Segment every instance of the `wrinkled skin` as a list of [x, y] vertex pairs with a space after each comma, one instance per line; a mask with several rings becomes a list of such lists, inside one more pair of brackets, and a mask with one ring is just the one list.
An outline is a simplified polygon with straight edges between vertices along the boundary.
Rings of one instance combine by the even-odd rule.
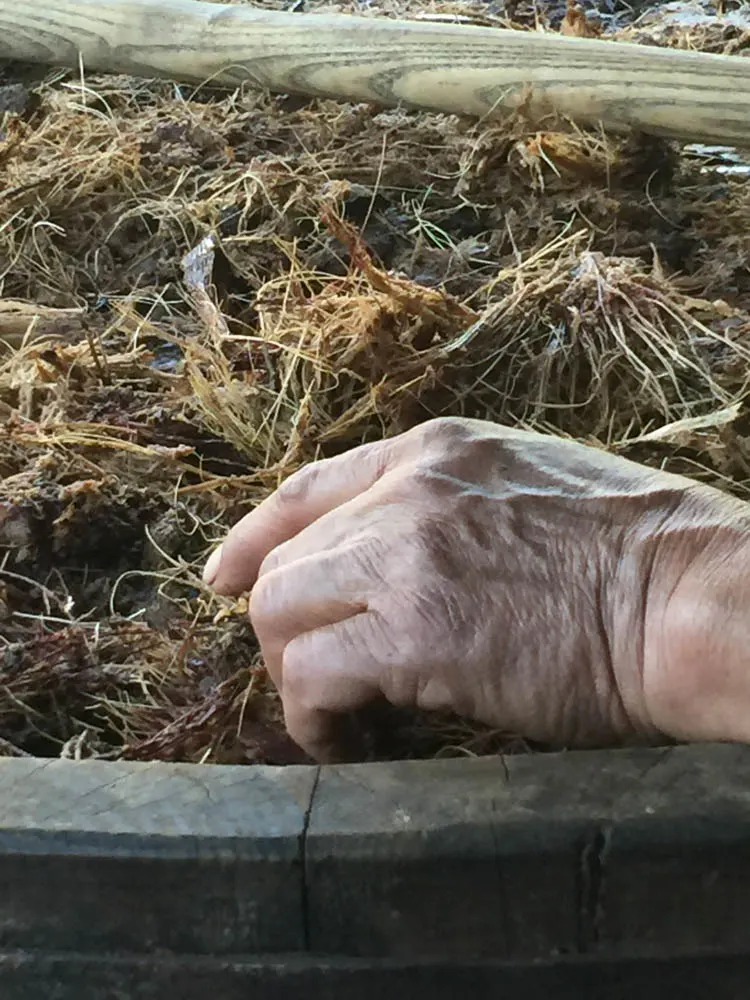
[[750, 684], [744, 650], [750, 646], [746, 617], [749, 520], [745, 505], [718, 492], [569, 441], [470, 420], [440, 418], [402, 435], [305, 467], [234, 527], [207, 565], [204, 579], [222, 594], [251, 591], [250, 614], [270, 675], [281, 693], [289, 735], [321, 762], [351, 758], [358, 750], [346, 741], [348, 714], [383, 696], [395, 706], [446, 709], [534, 740], [573, 747], [675, 739], [746, 739], [750, 712]]

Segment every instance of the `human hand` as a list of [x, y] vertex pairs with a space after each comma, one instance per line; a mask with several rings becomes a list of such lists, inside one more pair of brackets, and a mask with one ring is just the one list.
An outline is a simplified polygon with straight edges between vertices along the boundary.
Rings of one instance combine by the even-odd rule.
[[[748, 518], [744, 504], [711, 489], [566, 440], [472, 420], [442, 417], [400, 435], [303, 468], [233, 528], [205, 568], [204, 580], [222, 594], [250, 591], [250, 615], [272, 680], [281, 694], [289, 735], [321, 762], [347, 758], [340, 725], [345, 716], [382, 696], [395, 706], [449, 710], [534, 740], [573, 747], [656, 740], [744, 738], [750, 715], [750, 682], [745, 682], [745, 614], [734, 614], [748, 594], [744, 570]], [[745, 696], [743, 716], [737, 709], [738, 683]], [[732, 673], [734, 688], [715, 683]]]

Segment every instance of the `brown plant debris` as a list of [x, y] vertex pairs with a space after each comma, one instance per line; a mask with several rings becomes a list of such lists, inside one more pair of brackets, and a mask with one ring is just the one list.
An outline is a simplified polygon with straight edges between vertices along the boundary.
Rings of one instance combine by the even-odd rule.
[[[122, 77], [37, 76], [14, 66], [0, 88], [0, 478], [0, 754], [230, 762], [293, 762], [301, 757], [287, 737], [246, 616], [247, 601], [216, 598], [200, 582], [202, 560], [232, 524], [300, 465], [441, 414], [468, 414], [561, 433], [749, 496], [750, 424], [746, 402], [750, 356], [750, 178], [737, 154], [567, 128], [544, 132], [335, 102], [185, 88]], [[597, 20], [590, 6], [508, 7], [472, 3], [381, 5], [374, 12], [522, 24], [587, 34], [615, 30], [644, 42], [747, 54], [746, 28], [737, 9], [663, 7], [622, 26], [627, 6], [612, 3]], [[371, 719], [371, 757], [482, 753], [525, 748], [510, 738], [460, 721], [376, 711]]]

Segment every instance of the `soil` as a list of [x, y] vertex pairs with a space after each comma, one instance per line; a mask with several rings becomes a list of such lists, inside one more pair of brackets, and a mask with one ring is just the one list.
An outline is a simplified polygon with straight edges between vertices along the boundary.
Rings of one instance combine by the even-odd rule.
[[[304, 759], [287, 737], [246, 616], [246, 601], [217, 598], [199, 581], [203, 560], [228, 528], [302, 464], [445, 413], [468, 414], [558, 433], [708, 482], [744, 498], [750, 494], [750, 421], [746, 404], [750, 351], [750, 163], [741, 151], [670, 144], [636, 135], [617, 139], [562, 123], [551, 131], [287, 96], [199, 89], [122, 77], [89, 77], [9, 64], [0, 86], [0, 754], [282, 764]], [[613, 0], [577, 7], [487, 3], [342, 6], [382, 17], [425, 11], [487, 24], [539, 25], [750, 58], [750, 20], [745, 7], [690, 4], [644, 10]], [[459, 720], [378, 710], [367, 717], [371, 759], [525, 751], [524, 741]]]

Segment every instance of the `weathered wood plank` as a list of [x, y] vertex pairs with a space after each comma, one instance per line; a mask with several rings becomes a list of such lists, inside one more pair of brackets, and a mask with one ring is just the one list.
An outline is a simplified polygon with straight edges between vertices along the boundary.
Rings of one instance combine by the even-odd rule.
[[607, 757], [571, 755], [550, 769], [551, 758], [532, 758], [523, 786], [512, 780], [512, 759], [462, 760], [324, 769], [317, 787], [306, 842], [306, 878], [311, 948], [322, 953], [339, 950], [354, 955], [482, 958], [487, 957], [540, 957], [577, 951], [581, 935], [581, 854], [608, 808], [618, 783], [622, 794], [639, 772], [636, 765], [607, 769]]
[[686, 955], [707, 946], [750, 951], [750, 922], [744, 917], [750, 892], [750, 795], [744, 786], [750, 766], [750, 747], [716, 746], [565, 754], [490, 760], [324, 768], [316, 792], [306, 840], [306, 882], [310, 941], [313, 951], [368, 956], [535, 959], [564, 954], [600, 953], [622, 956], [669, 950]]
[[507, 930], [503, 918], [503, 890], [494, 835], [494, 803], [503, 793], [505, 770], [501, 759], [350, 766], [323, 768], [316, 792], [306, 840], [306, 878], [311, 950], [321, 953], [405, 957], [440, 956], [505, 957], [508, 952]]
[[304, 948], [302, 838], [315, 778], [315, 768], [252, 768], [0, 759], [0, 948], [41, 947], [52, 949], [139, 951], [165, 950], [216, 954]]
[[686, 1000], [746, 1000], [750, 971], [750, 956], [740, 955], [617, 961], [565, 960], [554, 963], [516, 965], [497, 962], [475, 963], [403, 963], [273, 955], [253, 960], [197, 960], [184, 957], [139, 959], [123, 956], [0, 954], [0, 984], [3, 1000], [207, 1000], [380, 1000], [455, 1000], [460, 997], [505, 1000]]
[[750, 750], [747, 746], [726, 746], [669, 750], [644, 762], [643, 774], [637, 785], [615, 804], [611, 826], [602, 828], [597, 865], [599, 886], [597, 924], [599, 950], [630, 952], [636, 947], [642, 954], [662, 954], [664, 950], [690, 953], [714, 947], [750, 953]]
[[169, 951], [191, 956], [303, 952], [358, 958], [473, 962], [481, 959], [535, 961], [567, 955], [631, 956], [696, 953], [709, 948], [750, 954], [750, 925], [745, 916], [750, 890], [750, 747], [722, 745], [661, 750], [635, 750], [322, 768], [242, 768], [0, 759], [0, 948], [133, 953]]
[[377, 18], [267, 11], [241, 5], [217, 5], [191, 0], [46, 0], [36, 3], [0, 0], [0, 57], [99, 70], [233, 85], [244, 83], [277, 91], [408, 106], [487, 117], [520, 109], [538, 123], [554, 111], [580, 123], [621, 131], [633, 128], [673, 138], [744, 144], [750, 143], [750, 64], [746, 59], [533, 32]]

